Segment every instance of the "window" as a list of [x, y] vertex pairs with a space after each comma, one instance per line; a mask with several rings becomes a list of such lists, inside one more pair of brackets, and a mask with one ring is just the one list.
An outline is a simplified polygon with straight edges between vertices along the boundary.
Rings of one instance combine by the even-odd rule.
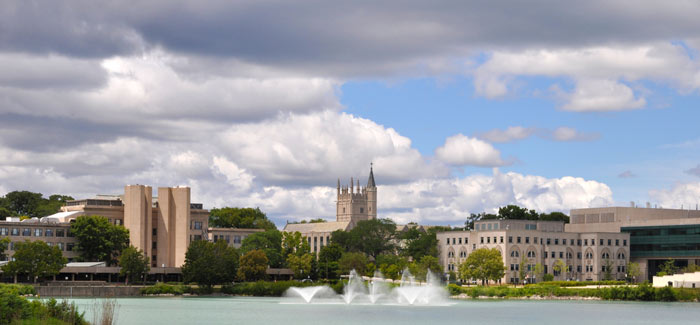
[[241, 244], [241, 236], [239, 235], [234, 235], [234, 244]]
[[534, 237], [533, 243], [536, 244], [538, 243], [538, 237]]
[[157, 236], [157, 228], [153, 228], [152, 231], [152, 235], [153, 237]]
[[602, 254], [602, 258], [605, 259], [609, 259], [610, 257], [609, 253], [605, 252]]
[[59, 242], [55, 245], [60, 249], [58, 250], [64, 251], [64, 245], [66, 245], [62, 242]]
[[551, 254], [551, 258], [555, 258], [556, 256], [556, 252], [552, 251]]
[[566, 258], [568, 259], [572, 259], [573, 258], [573, 254], [571, 252], [567, 252], [566, 254]]
[[360, 207], [360, 213], [363, 213], [364, 212], [364, 208]]
[[548, 256], [548, 252], [545, 251], [543, 255], [543, 257], [545, 260]]
[[158, 256], [154, 255], [152, 257], [152, 267], [157, 267], [157, 257]]
[[513, 238], [514, 237], [510, 236], [508, 238], [508, 243], [512, 243], [513, 242]]
[[53, 237], [54, 233], [53, 229], [46, 229], [44, 233], [45, 237]]
[[619, 246], [619, 239], [616, 239], [615, 242], [615, 246]]
[[488, 230], [492, 230], [492, 225], [490, 222], [487, 227], [488, 227]]
[[194, 229], [199, 230], [203, 229], [202, 228], [203, 222], [199, 221], [195, 221], [194, 224]]
[[65, 230], [63, 229], [56, 229], [56, 237], [65, 237]]
[[497, 243], [497, 238], [495, 235], [493, 238], [493, 242], [494, 244]]
[[487, 238], [487, 243], [490, 243], [490, 239], [492, 238], [488, 237]]
[[120, 219], [115, 219], [115, 225], [122, 225], [122, 220]]
[[477, 249], [476, 248], [476, 244], [473, 244], [473, 250]]
[[450, 240], [448, 237], [446, 240], [446, 244], [449, 245], [450, 244]]
[[511, 257], [519, 257], [519, 252], [515, 250], [511, 252]]
[[504, 236], [500, 236], [500, 242], [501, 244], [504, 243]]
[[567, 239], [562, 239], [562, 245], [567, 245]]
[[202, 240], [202, 236], [200, 235], [194, 235], [194, 240], [197, 241]]
[[549, 238], [547, 238], [546, 244], [549, 245], [551, 245], [551, 239]]
[[19, 229], [17, 228], [12, 228], [11, 235], [14, 236], [19, 236]]
[[582, 257], [582, 253], [581, 252], [577, 252], [577, 259], [581, 259]]
[[460, 244], [461, 246], [462, 242], [462, 238], [459, 238], [458, 240], [458, 244]]
[[612, 240], [610, 239], [608, 239], [607, 244], [608, 246], [612, 246]]
[[578, 265], [577, 268], [577, 272], [580, 272], [578, 273], [582, 272], [582, 268], [581, 265]]
[[530, 243], [530, 237], [525, 237], [525, 243], [528, 244]]
[[225, 235], [224, 239], [228, 245], [229, 243], [230, 245], [230, 235]]
[[603, 239], [599, 239], [599, 246], [603, 246], [604, 244], [604, 240]]
[[557, 238], [554, 239], [554, 244], [557, 245], [559, 245], [559, 239]]
[[560, 259], [563, 258], [563, 252], [559, 252], [559, 257]]
[[465, 237], [464, 240], [464, 244], [468, 244], [468, 237]]
[[41, 237], [43, 232], [43, 229], [39, 228], [35, 228], [37, 229], [34, 229], [34, 236], [37, 237]]
[[577, 241], [577, 245], [580, 246], [581, 246], [582, 242], [581, 239], [578, 239]]
[[[76, 244], [72, 243], [67, 243], [66, 246], [66, 251], [73, 251], [74, 245]], [[155, 256], [154, 257], [155, 259]]]
[[9, 235], [8, 234], [8, 228], [0, 228], [0, 235], [5, 236]]
[[625, 254], [623, 253], [618, 253], [617, 257], [618, 259], [622, 259], [624, 260], [625, 258]]
[[588, 246], [588, 239], [584, 239], [584, 245], [587, 246]]
[[[157, 249], [157, 242], [153, 241], [155, 242], [152, 242], [152, 249]], [[215, 243], [217, 239], [216, 240], [216, 235], [215, 238]], [[219, 239], [221, 239], [220, 237]]]
[[480, 243], [483, 244], [484, 244], [484, 237], [480, 237]]
[[521, 238], [519, 235], [517, 238], [517, 243], [520, 244], [521, 242]]
[[625, 238], [623, 241], [623, 246], [627, 246], [627, 241]]
[[22, 236], [31, 236], [31, 229], [29, 228], [24, 228], [22, 232]]

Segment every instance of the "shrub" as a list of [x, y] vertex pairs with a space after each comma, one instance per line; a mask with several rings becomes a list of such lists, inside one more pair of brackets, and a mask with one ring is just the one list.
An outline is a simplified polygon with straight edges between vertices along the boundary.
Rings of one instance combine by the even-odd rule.
[[677, 291], [670, 287], [663, 287], [661, 288], [657, 288], [655, 297], [656, 301], [667, 301], [665, 302], [677, 301], [678, 299], [676, 292]]

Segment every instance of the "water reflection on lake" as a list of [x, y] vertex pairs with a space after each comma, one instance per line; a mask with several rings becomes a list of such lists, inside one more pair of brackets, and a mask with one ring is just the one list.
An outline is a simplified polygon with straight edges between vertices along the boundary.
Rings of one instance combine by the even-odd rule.
[[[343, 304], [305, 304], [283, 298], [217, 297], [147, 297], [143, 298], [117, 298], [119, 306], [117, 324], [281, 324], [285, 325], [302, 324], [432, 324], [436, 325], [453, 324], [584, 324], [588, 325], [611, 324], [696, 324], [700, 321], [700, 303], [665, 303], [633, 302], [577, 301], [465, 300], [453, 300], [454, 304], [447, 306], [422, 306]], [[81, 311], [86, 311], [86, 320], [92, 320], [91, 309], [96, 299], [70, 299], [77, 304]]]

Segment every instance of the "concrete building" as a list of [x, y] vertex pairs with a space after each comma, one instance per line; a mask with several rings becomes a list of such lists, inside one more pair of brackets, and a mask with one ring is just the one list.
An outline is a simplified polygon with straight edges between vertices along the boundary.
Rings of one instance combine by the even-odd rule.
[[151, 186], [139, 185], [126, 185], [123, 196], [109, 196], [99, 195], [94, 198], [70, 201], [62, 208], [60, 213], [39, 219], [0, 221], [0, 237], [9, 237], [11, 242], [8, 254], [10, 259], [14, 252], [14, 243], [18, 241], [31, 240], [41, 240], [61, 248], [67, 258], [72, 261], [79, 255], [73, 251], [77, 240], [70, 234], [70, 222], [83, 215], [98, 215], [106, 217], [113, 224], [125, 226], [129, 231], [131, 244], [140, 249], [151, 259], [153, 267], [180, 267], [184, 262], [185, 254], [190, 242], [209, 238], [207, 233], [209, 211], [202, 208], [202, 204], [190, 202], [190, 187], [158, 187], [158, 196], [153, 198]]
[[[496, 248], [501, 254], [506, 270], [505, 276], [500, 280], [504, 283], [522, 283], [524, 279], [520, 279], [519, 273], [521, 260], [525, 258], [525, 265], [528, 283], [534, 282], [534, 265], [541, 264], [544, 269], [544, 273], [553, 274], [557, 280], [566, 280], [593, 281], [602, 280], [606, 274], [606, 268], [610, 267], [610, 273], [613, 279], [624, 279], [626, 275], [626, 266], [630, 256], [629, 233], [593, 232], [566, 232], [564, 222], [516, 220], [484, 220], [475, 222], [475, 229], [471, 231], [456, 231], [437, 233], [439, 261], [446, 272], [457, 272], [459, 267], [473, 251], [482, 248]], [[567, 265], [567, 271], [560, 274], [554, 271], [554, 264], [560, 259]]]
[[358, 221], [376, 219], [377, 215], [377, 190], [372, 168], [371, 166], [366, 188], [361, 187], [358, 179], [356, 187], [352, 178], [349, 186], [341, 187], [339, 179], [337, 185], [336, 222], [306, 223], [287, 223], [282, 231], [286, 232], [299, 232], [308, 240], [312, 253], [318, 253], [322, 247], [329, 244], [330, 237], [332, 232], [338, 230], [347, 231], [353, 228]]
[[700, 265], [700, 211], [696, 210], [652, 208], [648, 203], [646, 208], [634, 207], [616, 207], [577, 209], [571, 209], [571, 223], [566, 225], [566, 231], [578, 232], [624, 233], [630, 235], [630, 261], [640, 265], [641, 273], [639, 280], [650, 280], [658, 272], [661, 264], [670, 259], [675, 260], [676, 265], [680, 268], [693, 264]]
[[259, 232], [264, 232], [264, 229], [257, 229], [235, 228], [209, 228], [208, 231], [209, 240], [215, 242], [219, 240], [225, 241], [231, 246], [235, 248], [240, 248], [243, 240], [248, 236], [254, 233]]

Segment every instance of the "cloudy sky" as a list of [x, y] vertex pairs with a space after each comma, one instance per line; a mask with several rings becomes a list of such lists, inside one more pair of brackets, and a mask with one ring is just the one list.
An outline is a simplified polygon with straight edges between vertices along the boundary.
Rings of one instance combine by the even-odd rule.
[[335, 183], [359, 176], [364, 186], [371, 161], [379, 188], [379, 215], [401, 222], [415, 221], [426, 224], [461, 224], [470, 212], [492, 211], [501, 205], [516, 204], [543, 211], [649, 202], [666, 207], [695, 206], [700, 200], [700, 5], [695, 1], [518, 1], [508, 2], [416, 1], [359, 1], [351, 4], [328, 1], [10, 1], [0, 3], [0, 194], [19, 189], [84, 197], [122, 192], [125, 183], [158, 186], [191, 185], [194, 199], [209, 208], [227, 206], [260, 206], [279, 226], [287, 221], [318, 217], [335, 218]]

